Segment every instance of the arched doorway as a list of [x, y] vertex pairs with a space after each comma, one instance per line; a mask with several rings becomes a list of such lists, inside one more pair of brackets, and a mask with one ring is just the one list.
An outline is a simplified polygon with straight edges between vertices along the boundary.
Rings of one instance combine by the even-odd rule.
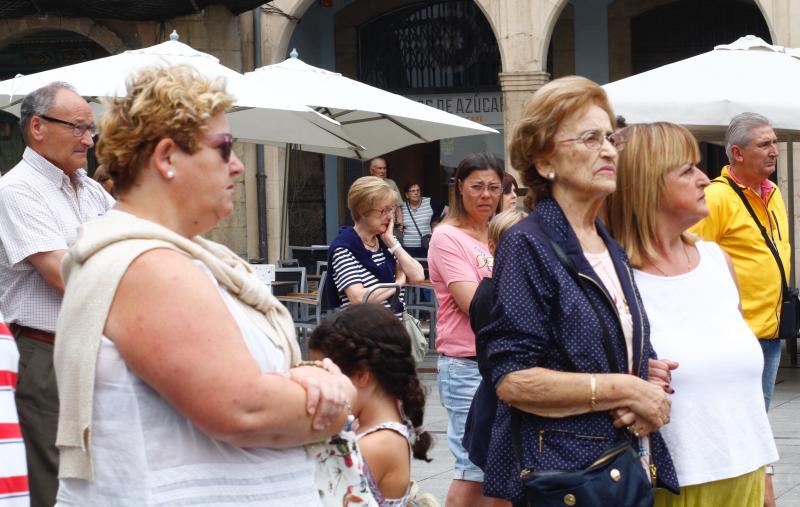
[[[437, 0], [424, 2], [414, 1], [398, 2], [380, 12], [371, 12], [368, 18], [357, 12], [359, 2], [352, 4], [350, 12], [342, 11], [336, 19], [337, 42], [342, 41], [347, 33], [355, 43], [355, 53], [345, 44], [337, 45], [337, 60], [349, 67], [340, 69], [356, 76], [359, 80], [498, 129], [502, 133], [451, 139], [408, 147], [386, 154], [391, 176], [401, 189], [412, 182], [421, 184], [425, 195], [446, 201], [448, 197], [448, 184], [454, 169], [463, 157], [471, 152], [492, 151], [503, 157], [503, 117], [499, 75], [501, 68], [500, 52], [493, 32], [483, 13], [473, 0]], [[343, 182], [345, 189], [356, 178], [366, 172], [361, 163], [346, 161]]]
[[[712, 50], [716, 45], [730, 43], [745, 35], [755, 35], [771, 43], [770, 31], [758, 6], [751, 0], [707, 0], [703, 2], [688, 0], [676, 0], [636, 13], [630, 17], [630, 62], [633, 75], [642, 72]], [[728, 162], [722, 146], [708, 143], [700, 143], [702, 156], [701, 167], [712, 178], [718, 176], [722, 167]], [[731, 69], [731, 79], [735, 77], [736, 69]]]
[[[49, 30], [27, 33], [0, 49], [0, 80], [9, 79], [18, 74], [30, 74], [102, 57], [110, 54], [98, 44], [85, 36], [74, 32], [61, 30]], [[19, 160], [24, 149], [24, 144], [18, 124], [18, 119], [9, 113], [0, 112], [0, 173], [4, 173], [12, 168]], [[92, 151], [89, 157], [89, 165], [88, 170], [92, 173], [96, 164]]]

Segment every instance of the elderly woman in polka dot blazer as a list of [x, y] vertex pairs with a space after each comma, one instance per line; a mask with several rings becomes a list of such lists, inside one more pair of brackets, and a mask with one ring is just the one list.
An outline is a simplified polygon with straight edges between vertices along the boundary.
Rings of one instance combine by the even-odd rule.
[[[484, 493], [523, 505], [524, 491], [511, 437], [512, 412], [521, 413], [519, 428], [522, 446], [522, 468], [538, 471], [576, 471], [586, 468], [619, 440], [617, 428], [627, 426], [639, 439], [643, 464], [659, 486], [678, 490], [673, 464], [658, 429], [669, 421], [671, 400], [660, 386], [648, 381], [649, 359], [656, 358], [649, 342], [648, 324], [626, 255], [596, 218], [607, 196], [615, 191], [617, 151], [622, 147], [612, 135], [615, 120], [603, 89], [587, 79], [573, 76], [552, 81], [534, 94], [513, 134], [510, 159], [528, 188], [526, 206], [532, 213], [503, 236], [496, 253], [493, 322], [480, 331], [481, 338], [486, 344], [487, 365], [499, 397], [485, 472]], [[559, 262], [554, 245], [564, 253], [569, 262]], [[610, 362], [615, 357], [621, 371], [613, 371]], [[610, 350], [604, 349], [604, 332], [610, 340]], [[571, 262], [577, 275], [566, 267]]]

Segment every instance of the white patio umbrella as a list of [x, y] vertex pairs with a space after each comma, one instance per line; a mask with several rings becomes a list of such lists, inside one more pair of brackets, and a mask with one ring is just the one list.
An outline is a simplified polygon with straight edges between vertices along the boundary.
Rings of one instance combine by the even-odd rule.
[[498, 132], [491, 128], [343, 76], [339, 74], [309, 65], [298, 59], [294, 50], [291, 57], [281, 63], [265, 66], [245, 74], [245, 81], [257, 89], [263, 89], [282, 96], [288, 96], [339, 122], [348, 139], [365, 148], [332, 149], [307, 143], [298, 143], [303, 150], [361, 159], [368, 159], [409, 145], [442, 139]]
[[[787, 153], [788, 181], [787, 203], [789, 218], [794, 216], [793, 138], [800, 130], [800, 95], [797, 88], [800, 83], [800, 50], [771, 45], [756, 36], [748, 35], [730, 44], [716, 46], [712, 51], [604, 85], [614, 111], [624, 116], [628, 123], [667, 121], [684, 125], [706, 140], [721, 140], [725, 129], [732, 118], [741, 112], [756, 112], [767, 117], [781, 138], [789, 141]], [[791, 226], [792, 261], [794, 265], [795, 234]]]
[[777, 130], [800, 131], [800, 95], [797, 90], [800, 79], [800, 59], [791, 56], [792, 50], [769, 44], [757, 37], [749, 35], [730, 44], [717, 46], [711, 51], [604, 85], [614, 111], [624, 116], [629, 123], [665, 121], [681, 124], [697, 132], [703, 132], [724, 129], [735, 114], [747, 111], [757, 112], [769, 118]]
[[232, 133], [237, 139], [271, 144], [300, 143], [318, 144], [333, 149], [360, 149], [358, 144], [348, 141], [338, 122], [316, 112], [300, 102], [291, 100], [291, 95], [264, 93], [263, 89], [251, 90], [241, 74], [219, 63], [218, 59], [178, 41], [177, 33], [173, 31], [169, 41], [153, 46], [24, 76], [20, 76], [0, 82], [0, 109], [19, 115], [20, 103], [27, 94], [56, 80], [69, 83], [90, 102], [96, 117], [103, 112], [102, 98], [123, 96], [126, 92], [125, 85], [130, 75], [145, 67], [163, 65], [188, 64], [202, 75], [211, 78], [224, 77], [229, 92], [237, 98], [236, 107], [227, 114]]

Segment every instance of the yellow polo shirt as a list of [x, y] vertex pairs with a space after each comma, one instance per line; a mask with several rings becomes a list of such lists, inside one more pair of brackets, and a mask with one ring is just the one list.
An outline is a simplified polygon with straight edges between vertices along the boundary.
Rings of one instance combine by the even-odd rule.
[[[756, 336], [762, 339], [775, 338], [778, 331], [782, 287], [780, 271], [756, 224], [736, 193], [729, 185], [724, 176], [732, 176], [725, 165], [720, 177], [714, 179], [705, 191], [709, 215], [689, 230], [706, 240], [717, 242], [731, 257], [738, 280], [744, 318]], [[739, 185], [761, 223], [774, 241], [782, 261], [786, 275], [791, 278], [789, 232], [786, 208], [779, 189], [769, 181], [771, 188], [765, 202], [745, 185]]]

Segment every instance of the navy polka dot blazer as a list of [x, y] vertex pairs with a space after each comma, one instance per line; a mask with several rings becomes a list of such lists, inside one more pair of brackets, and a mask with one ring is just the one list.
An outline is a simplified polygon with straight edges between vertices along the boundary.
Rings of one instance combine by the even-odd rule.
[[[480, 338], [485, 341], [487, 362], [491, 380], [496, 387], [507, 373], [539, 366], [553, 370], [602, 373], [611, 371], [603, 345], [602, 318], [611, 336], [618, 364], [629, 370], [625, 343], [618, 315], [602, 283], [584, 256], [578, 240], [561, 209], [553, 199], [543, 199], [532, 214], [505, 234], [496, 253], [494, 272], [494, 295], [496, 303], [492, 311], [492, 323], [480, 331]], [[548, 418], [526, 413], [522, 416], [523, 469], [573, 471], [587, 467], [618, 439], [609, 414], [605, 412], [590, 412], [582, 415], [560, 418]], [[524, 497], [510, 435], [510, 407], [498, 399], [497, 414], [493, 425], [485, 473], [484, 492], [489, 495], [520, 502]], [[597, 228], [608, 248], [631, 311], [633, 323], [633, 371], [644, 380], [648, 377], [648, 358], [656, 356], [649, 343], [649, 326], [638, 291], [635, 286], [627, 256], [598, 220]], [[660, 435], [654, 432], [651, 436], [651, 447], [659, 484], [677, 492], [677, 480], [670, 456]], [[550, 240], [558, 244], [580, 273], [590, 277], [583, 290], [555, 256]], [[587, 405], [589, 396], [589, 387], [587, 382]]]

